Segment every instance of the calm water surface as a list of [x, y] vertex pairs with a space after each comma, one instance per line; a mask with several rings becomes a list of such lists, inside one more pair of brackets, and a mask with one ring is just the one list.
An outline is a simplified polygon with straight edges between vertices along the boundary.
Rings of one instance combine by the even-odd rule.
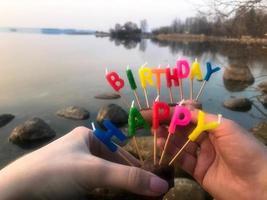
[[[6, 164], [17, 157], [33, 149], [19, 147], [9, 143], [7, 139], [10, 133], [15, 126], [34, 116], [44, 119], [57, 133], [57, 138], [79, 125], [90, 126], [90, 121], [74, 121], [56, 117], [55, 112], [60, 108], [71, 105], [83, 106], [91, 112], [91, 122], [93, 121], [99, 108], [108, 103], [115, 102], [123, 106], [122, 100], [110, 101], [94, 99], [94, 95], [104, 92], [110, 92], [111, 88], [107, 84], [104, 77], [106, 67], [111, 70], [115, 70], [126, 79], [125, 70], [127, 65], [131, 66], [137, 78], [137, 71], [140, 65], [146, 62], [151, 66], [165, 65], [167, 64], [174, 65], [177, 58], [183, 57], [192, 61], [196, 55], [205, 72], [205, 62], [209, 61], [224, 68], [229, 64], [228, 56], [224, 53], [217, 52], [211, 48], [207, 47], [202, 51], [186, 44], [174, 46], [170, 45], [160, 45], [147, 40], [136, 46], [132, 44], [124, 46], [115, 41], [111, 41], [107, 38], [97, 38], [93, 36], [50, 35], [32, 34], [0, 33], [0, 40], [0, 109], [1, 113], [12, 113], [17, 117], [5, 127], [0, 128], [0, 167]], [[258, 94], [254, 88], [263, 78], [256, 79], [255, 84], [242, 91], [232, 92], [225, 89], [222, 78], [223, 70], [213, 76], [207, 85], [201, 98], [204, 105], [204, 110], [215, 113], [221, 113], [226, 117], [233, 119], [246, 128], [250, 128], [258, 122], [265, 118], [254, 106], [249, 112], [242, 113], [230, 111], [222, 107], [223, 100], [234, 96], [251, 97]], [[267, 62], [259, 58], [248, 62], [249, 67], [255, 78], [267, 73]], [[148, 88], [150, 101], [155, 98], [156, 92], [154, 88]], [[122, 92], [133, 99], [128, 83], [126, 89]], [[189, 93], [188, 82], [184, 81], [184, 92], [187, 97]], [[167, 92], [163, 91], [162, 100], [169, 101]], [[175, 99], [179, 97], [178, 88], [173, 89]], [[195, 93], [199, 90], [200, 83], [195, 81]], [[255, 102], [259, 108], [266, 112], [260, 103]], [[139, 95], [143, 98], [143, 93], [139, 89]]]

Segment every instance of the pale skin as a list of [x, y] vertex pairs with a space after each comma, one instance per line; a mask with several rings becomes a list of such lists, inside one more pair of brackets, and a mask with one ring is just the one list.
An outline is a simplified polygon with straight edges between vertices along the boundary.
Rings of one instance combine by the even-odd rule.
[[[123, 159], [116, 153], [111, 153], [92, 135], [91, 130], [84, 127], [79, 127], [61, 138], [36, 151], [29, 154], [15, 161], [0, 171], [0, 199], [6, 200], [13, 199], [72, 199], [84, 195], [97, 187], [111, 187], [125, 189], [134, 193], [153, 196], [161, 195], [167, 191], [168, 186], [166, 182], [156, 176], [137, 167], [127, 166]], [[220, 127], [207, 133], [203, 134], [197, 143], [191, 143], [177, 161], [183, 169], [192, 175], [201, 185], [206, 190], [217, 200], [240, 199], [255, 199], [259, 200], [263, 199], [267, 199], [267, 151], [265, 146], [260, 143], [249, 133], [234, 122], [227, 119], [223, 118]], [[178, 130], [168, 148], [169, 157], [178, 151], [182, 144], [186, 139], [186, 133], [192, 129], [197, 120], [197, 110], [192, 111], [193, 121], [192, 126], [182, 130]], [[166, 129], [163, 124], [160, 130], [159, 146], [162, 147], [167, 133]], [[217, 121], [217, 115], [207, 114], [206, 121]], [[138, 161], [128, 154], [123, 154], [137, 166], [140, 165]], [[151, 111], [146, 111], [142, 114], [148, 121], [151, 120]], [[198, 153], [195, 152], [198, 147], [200, 149]]]

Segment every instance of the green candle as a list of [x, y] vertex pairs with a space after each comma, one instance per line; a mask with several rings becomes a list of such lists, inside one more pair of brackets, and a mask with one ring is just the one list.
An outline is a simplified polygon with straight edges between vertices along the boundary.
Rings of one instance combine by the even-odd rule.
[[136, 107], [132, 106], [130, 109], [129, 113], [128, 124], [128, 135], [131, 137], [135, 135], [137, 129], [140, 128], [144, 127], [144, 128], [149, 130], [149, 126], [148, 124], [143, 117]]
[[127, 68], [126, 72], [129, 83], [132, 90], [138, 89], [137, 88], [132, 72], [131, 69]]

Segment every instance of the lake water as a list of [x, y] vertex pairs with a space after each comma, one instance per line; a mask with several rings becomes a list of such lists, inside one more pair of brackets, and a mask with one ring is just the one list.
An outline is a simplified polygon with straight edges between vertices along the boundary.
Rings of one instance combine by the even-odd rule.
[[[229, 58], [227, 54], [231, 55], [231, 51], [227, 53], [225, 49], [232, 49], [243, 57], [243, 48], [238, 49], [234, 46], [219, 46], [200, 45], [165, 43], [156, 43], [149, 40], [144, 40], [140, 44], [112, 41], [108, 38], [97, 38], [91, 35], [83, 36], [61, 35], [24, 34], [14, 33], [0, 33], [0, 40], [0, 109], [1, 113], [10, 113], [16, 116], [14, 120], [4, 127], [0, 128], [0, 166], [3, 166], [12, 160], [33, 149], [23, 148], [9, 143], [7, 139], [10, 133], [15, 126], [34, 116], [44, 119], [57, 133], [57, 138], [79, 125], [90, 126], [90, 122], [94, 120], [99, 108], [108, 103], [114, 102], [124, 106], [121, 100], [114, 100], [110, 101], [93, 99], [95, 94], [112, 91], [105, 79], [105, 68], [119, 72], [122, 77], [126, 78], [125, 70], [127, 65], [130, 65], [137, 79], [137, 71], [140, 65], [147, 62], [149, 66], [168, 65], [173, 66], [177, 58], [186, 58], [192, 61], [196, 56], [205, 72], [205, 61], [210, 61], [214, 64], [223, 68], [229, 65]], [[250, 57], [244, 55], [246, 61], [254, 77], [258, 77], [254, 84], [241, 91], [234, 92], [225, 88], [222, 77], [223, 71], [216, 73], [208, 83], [201, 98], [205, 111], [216, 113], [221, 113], [225, 116], [234, 120], [246, 128], [250, 128], [265, 117], [254, 107], [248, 112], [243, 113], [230, 111], [222, 107], [223, 100], [235, 96], [253, 97], [259, 93], [255, 91], [255, 86], [265, 78], [261, 76], [267, 73], [267, 51], [263, 46], [259, 48], [263, 48], [261, 55]], [[91, 114], [91, 119], [84, 121], [74, 121], [57, 117], [55, 113], [58, 109], [70, 105], [75, 105], [87, 108]], [[157, 93], [154, 88], [148, 88], [149, 98], [152, 102]], [[166, 88], [162, 86], [162, 100], [169, 101]], [[128, 95], [130, 99], [134, 99], [127, 83], [126, 89], [121, 92]], [[189, 92], [188, 82], [184, 81], [184, 93], [188, 98]], [[200, 82], [195, 82], [195, 95], [200, 86]], [[174, 97], [178, 99], [178, 88], [173, 89]], [[139, 94], [142, 98], [143, 105], [145, 105], [142, 91], [139, 88]], [[266, 113], [262, 105], [255, 101], [256, 105]], [[252, 47], [248, 52], [255, 52]]]

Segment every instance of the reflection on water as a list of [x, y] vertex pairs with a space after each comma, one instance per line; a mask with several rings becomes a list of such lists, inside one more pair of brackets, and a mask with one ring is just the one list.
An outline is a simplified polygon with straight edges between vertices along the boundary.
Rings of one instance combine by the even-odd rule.
[[[122, 77], [126, 80], [126, 66], [130, 65], [138, 83], [137, 73], [139, 66], [146, 62], [151, 66], [165, 65], [169, 64], [173, 66], [177, 58], [184, 57], [192, 61], [197, 57], [205, 74], [205, 62], [209, 61], [224, 68], [230, 65], [233, 59], [237, 59], [241, 62], [245, 62], [255, 78], [254, 84], [235, 90], [231, 90], [234, 86], [224, 85], [223, 78], [223, 71], [214, 75], [205, 88], [203, 95], [200, 99], [204, 105], [204, 110], [215, 113], [221, 113], [226, 117], [231, 118], [247, 128], [251, 127], [264, 116], [255, 108], [246, 113], [240, 113], [227, 110], [221, 106], [224, 99], [234, 96], [242, 96], [251, 97], [258, 94], [253, 87], [264, 78], [257, 78], [267, 73], [266, 49], [259, 49], [255, 47], [251, 47], [216, 44], [198, 43], [179, 44], [175, 43], [160, 43], [156, 41], [144, 40], [137, 42], [116, 41], [112, 42], [107, 38], [96, 38], [92, 36], [46, 35], [1, 33], [0, 54], [0, 107], [1, 113], [12, 113], [17, 117], [8, 125], [0, 129], [0, 165], [2, 166], [18, 156], [29, 150], [8, 143], [7, 138], [12, 129], [18, 124], [34, 116], [44, 119], [57, 133], [57, 137], [61, 136], [76, 126], [81, 125], [90, 126], [90, 121], [75, 121], [63, 119], [55, 116], [55, 112], [60, 108], [71, 105], [83, 106], [91, 112], [91, 121], [94, 119], [99, 108], [108, 102], [123, 104], [120, 100], [108, 101], [94, 99], [94, 95], [104, 92], [111, 91], [104, 78], [105, 68], [118, 71]], [[165, 80], [163, 80], [162, 91], [162, 100], [169, 101]], [[156, 88], [148, 88], [149, 100], [152, 101], [156, 95]], [[186, 79], [183, 86], [185, 97], [189, 96], [189, 84]], [[134, 98], [127, 83], [126, 88], [122, 91], [130, 99]], [[173, 88], [174, 98], [178, 101], [179, 93], [179, 88]], [[200, 82], [194, 82], [194, 95], [199, 90]], [[138, 91], [144, 105], [145, 105], [142, 91], [139, 86]], [[260, 109], [264, 109], [262, 105], [254, 101]]]

